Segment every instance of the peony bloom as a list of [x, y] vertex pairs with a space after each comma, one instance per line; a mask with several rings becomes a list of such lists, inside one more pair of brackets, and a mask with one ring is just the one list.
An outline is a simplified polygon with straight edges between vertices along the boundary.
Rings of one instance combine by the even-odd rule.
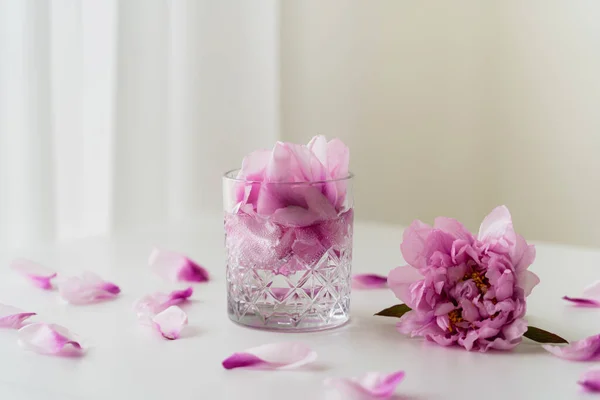
[[476, 238], [459, 222], [450, 218], [437, 218], [433, 227], [416, 220], [405, 232], [401, 249], [404, 258], [409, 265], [394, 269], [389, 274], [388, 283], [396, 296], [412, 309], [401, 317], [397, 327], [401, 333], [423, 337], [444, 346], [458, 344], [468, 350], [474, 349], [482, 352], [492, 349], [506, 350], [515, 348], [528, 328], [524, 318], [526, 310], [526, 298], [540, 279], [527, 269], [535, 259], [535, 248], [514, 231], [510, 213], [505, 206], [495, 208], [484, 220]]
[[255, 213], [263, 217], [271, 217], [273, 221], [288, 226], [308, 226], [320, 221], [333, 219], [344, 209], [346, 197], [349, 159], [349, 150], [338, 138], [327, 142], [324, 136], [315, 136], [307, 146], [278, 141], [272, 150], [259, 150], [248, 155], [244, 160], [236, 178], [238, 182], [235, 188], [234, 200], [238, 209], [250, 214]]

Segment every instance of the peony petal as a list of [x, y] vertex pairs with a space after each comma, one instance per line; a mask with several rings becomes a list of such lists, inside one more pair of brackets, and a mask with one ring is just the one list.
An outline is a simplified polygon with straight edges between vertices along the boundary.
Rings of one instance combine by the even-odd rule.
[[599, 280], [586, 287], [583, 291], [583, 296], [587, 298], [595, 299], [600, 300], [600, 280]]
[[170, 307], [181, 303], [187, 300], [193, 293], [193, 287], [189, 287], [182, 290], [177, 290], [167, 294], [158, 292], [143, 297], [135, 302], [133, 308], [139, 319], [146, 322], [156, 315]]
[[72, 304], [82, 305], [83, 304], [89, 304], [112, 299], [116, 297], [120, 292], [120, 288], [115, 284], [103, 280], [98, 276], [90, 272], [84, 272], [81, 276], [71, 277], [59, 283], [58, 288], [60, 294], [63, 299]]
[[164, 338], [172, 340], [178, 339], [182, 330], [188, 323], [188, 318], [186, 313], [177, 306], [170, 306], [169, 308], [155, 315], [152, 319], [152, 324], [161, 334]]
[[506, 206], [500, 206], [496, 208], [485, 218], [480, 227], [478, 238], [479, 240], [487, 245], [491, 249], [498, 252], [507, 253], [511, 251], [516, 244], [517, 238], [513, 226], [511, 214]]
[[375, 274], [356, 274], [352, 276], [352, 288], [359, 289], [370, 289], [387, 288], [387, 277]]
[[588, 391], [593, 392], [600, 392], [600, 369], [592, 369], [587, 371], [583, 374], [578, 382], [582, 387]]
[[172, 251], [157, 249], [155, 248], [151, 253], [149, 260], [149, 264], [157, 274], [168, 280], [175, 282], [181, 281], [190, 282], [205, 282], [209, 280], [209, 275], [207, 270], [189, 258], [181, 254]]
[[554, 355], [561, 358], [574, 361], [592, 361], [600, 359], [600, 335], [595, 335], [584, 339], [570, 343], [570, 344], [562, 346], [550, 345], [542, 345], [543, 348]]
[[222, 362], [224, 369], [231, 369], [243, 367], [247, 367], [265, 369], [293, 369], [311, 363], [317, 358], [317, 353], [304, 344], [296, 342], [284, 342], [280, 343], [268, 344], [246, 350], [243, 352], [235, 353]]
[[403, 239], [401, 246], [402, 255], [407, 263], [412, 266], [419, 269], [427, 267], [426, 250], [426, 245], [427, 239], [432, 231], [432, 228], [428, 225], [416, 219], [403, 233]]
[[419, 271], [409, 265], [398, 267], [390, 271], [388, 278], [388, 284], [391, 290], [393, 291], [397, 298], [401, 300], [410, 307], [414, 308], [413, 296], [411, 295], [410, 286], [413, 283], [425, 278], [419, 273]]
[[586, 298], [577, 298], [575, 297], [563, 296], [562, 299], [569, 301], [580, 307], [600, 307], [600, 301], [595, 300]]
[[346, 399], [369, 399], [373, 398], [384, 399], [388, 399], [392, 397], [398, 385], [403, 379], [405, 374], [402, 370], [396, 372], [387, 374], [374, 372], [368, 373], [358, 378], [331, 378], [326, 380], [324, 384], [334, 387]]
[[600, 281], [596, 281], [584, 289], [582, 297], [574, 297], [564, 296], [563, 299], [574, 303], [579, 306], [588, 307], [600, 307]]
[[22, 310], [12, 306], [0, 304], [0, 328], [10, 328], [17, 329], [21, 327], [24, 320], [32, 316], [36, 315], [36, 313], [29, 312], [25, 312]]
[[433, 229], [439, 229], [454, 236], [457, 239], [463, 240], [467, 243], [471, 244], [474, 240], [473, 235], [457, 220], [453, 218], [443, 217], [437, 217], [434, 221]]
[[31, 283], [40, 288], [48, 290], [52, 288], [51, 280], [57, 276], [57, 273], [35, 262], [24, 259], [17, 259], [10, 264], [10, 268], [27, 278]]
[[58, 355], [82, 355], [84, 350], [77, 336], [66, 328], [59, 325], [42, 323], [34, 323], [22, 327], [18, 332], [19, 341], [20, 345], [26, 349], [34, 351], [41, 354]]
[[540, 279], [535, 273], [525, 270], [518, 274], [518, 286], [522, 288], [526, 297], [530, 295], [534, 287], [540, 283]]

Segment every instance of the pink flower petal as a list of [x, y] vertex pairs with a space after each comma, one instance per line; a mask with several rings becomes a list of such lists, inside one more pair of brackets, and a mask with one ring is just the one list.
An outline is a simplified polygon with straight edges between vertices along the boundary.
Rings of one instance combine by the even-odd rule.
[[584, 298], [580, 298], [565, 296], [562, 297], [565, 301], [569, 301], [580, 307], [600, 307], [600, 302], [595, 300]]
[[517, 237], [513, 227], [511, 214], [506, 206], [497, 207], [485, 218], [480, 227], [478, 239], [495, 251], [507, 253], [513, 249], [517, 242]]
[[178, 339], [182, 330], [188, 323], [188, 318], [186, 313], [177, 306], [170, 306], [169, 308], [155, 315], [152, 319], [152, 324], [161, 334], [164, 338], [172, 340]]
[[58, 355], [82, 355], [84, 350], [77, 336], [66, 328], [55, 324], [35, 323], [22, 327], [18, 332], [19, 341], [20, 345], [26, 349], [34, 351], [41, 354]]
[[388, 278], [388, 285], [392, 291], [393, 291], [397, 298], [401, 300], [410, 307], [413, 308], [414, 306], [413, 298], [410, 291], [410, 285], [415, 282], [423, 279], [423, 276], [414, 268], [410, 266], [401, 266], [403, 267], [398, 267], [390, 271]]
[[10, 328], [17, 329], [22, 326], [23, 321], [32, 316], [36, 315], [36, 313], [28, 312], [24, 312], [24, 311], [12, 306], [0, 304], [0, 328]]
[[182, 290], [177, 290], [167, 294], [158, 292], [143, 297], [135, 302], [133, 307], [139, 319], [144, 320], [150, 319], [171, 306], [179, 304], [187, 300], [193, 293], [193, 287], [189, 287]]
[[579, 306], [586, 307], [600, 307], [600, 281], [596, 281], [584, 289], [582, 297], [574, 297], [564, 296], [563, 299], [574, 303]]
[[359, 378], [331, 378], [325, 381], [326, 384], [335, 388], [338, 392], [344, 396], [344, 399], [370, 399], [374, 398], [383, 399], [388, 399], [392, 397], [398, 385], [403, 379], [406, 374], [402, 371], [387, 374], [377, 373], [376, 372], [368, 373]]
[[120, 292], [120, 288], [114, 284], [103, 280], [95, 274], [90, 272], [84, 272], [81, 276], [71, 277], [58, 284], [59, 293], [63, 299], [72, 304], [89, 304], [115, 298]]
[[427, 267], [426, 248], [426, 242], [432, 231], [432, 227], [416, 219], [403, 233], [403, 240], [401, 244], [401, 251], [405, 261], [412, 266], [419, 269]]
[[595, 335], [584, 339], [570, 343], [570, 344], [562, 346], [550, 345], [542, 345], [543, 348], [554, 355], [561, 358], [574, 361], [592, 361], [600, 359], [600, 335]]
[[598, 280], [593, 283], [585, 288], [583, 291], [583, 296], [589, 298], [596, 299], [600, 300], [600, 280]]
[[600, 369], [592, 369], [587, 371], [583, 374], [578, 382], [584, 389], [590, 392], [600, 392]]
[[154, 249], [149, 258], [149, 264], [157, 274], [168, 280], [175, 282], [183, 281], [188, 282], [205, 282], [209, 280], [209, 275], [207, 270], [192, 260], [181, 254], [168, 250]]
[[223, 361], [222, 365], [226, 369], [231, 369], [244, 367], [248, 368], [269, 369], [293, 369], [311, 363], [317, 358], [317, 354], [303, 343], [293, 342], [284, 342], [280, 343], [268, 344], [249, 349], [239, 353], [235, 353]]
[[370, 289], [387, 288], [387, 277], [375, 274], [355, 274], [352, 278], [352, 287], [356, 289]]
[[10, 264], [10, 268], [30, 280], [31, 283], [40, 288], [48, 290], [52, 288], [51, 280], [57, 276], [57, 273], [35, 262], [24, 259], [17, 259]]

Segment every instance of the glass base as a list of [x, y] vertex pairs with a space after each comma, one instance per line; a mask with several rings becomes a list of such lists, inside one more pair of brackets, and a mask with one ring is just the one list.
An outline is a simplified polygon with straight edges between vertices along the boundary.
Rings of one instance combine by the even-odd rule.
[[330, 249], [314, 262], [290, 273], [281, 274], [279, 269], [261, 269], [245, 267], [231, 256], [228, 261], [227, 271], [228, 279], [228, 313], [231, 320], [245, 326], [261, 329], [297, 332], [326, 330], [344, 325], [349, 319], [350, 297], [350, 288], [351, 248], [341, 251]]

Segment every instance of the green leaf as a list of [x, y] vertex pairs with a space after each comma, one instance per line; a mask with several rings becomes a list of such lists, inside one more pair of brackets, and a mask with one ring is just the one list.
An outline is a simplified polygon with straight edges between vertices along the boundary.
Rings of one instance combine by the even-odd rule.
[[375, 314], [377, 316], [395, 317], [398, 318], [402, 317], [407, 312], [411, 311], [411, 308], [409, 307], [405, 304], [399, 304], [385, 309]]
[[569, 343], [568, 341], [561, 337], [553, 333], [535, 327], [529, 326], [527, 331], [525, 332], [524, 336], [530, 339], [539, 343]]

